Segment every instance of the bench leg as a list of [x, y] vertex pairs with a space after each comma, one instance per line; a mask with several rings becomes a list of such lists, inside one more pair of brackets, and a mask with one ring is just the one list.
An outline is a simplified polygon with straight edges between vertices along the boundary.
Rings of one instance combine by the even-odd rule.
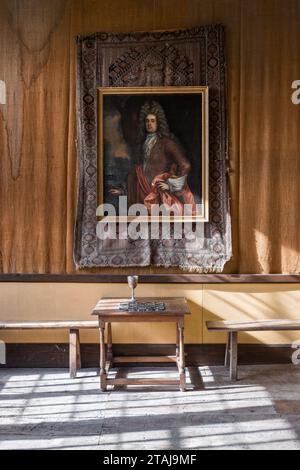
[[178, 362], [179, 358], [179, 328], [177, 322], [176, 324], [176, 359]]
[[231, 335], [232, 334], [228, 333], [228, 337], [226, 346], [225, 357], [224, 365], [227, 369], [229, 366], [230, 357], [231, 341]]
[[99, 324], [100, 344], [100, 387], [101, 391], [106, 391], [107, 387], [107, 380], [106, 365], [106, 361], [105, 340], [105, 325], [104, 321], [99, 320]]
[[70, 336], [69, 343], [69, 365], [70, 375], [71, 379], [76, 377], [77, 369], [81, 368], [81, 364], [80, 343], [79, 330], [77, 329], [71, 329], [70, 331], [69, 338]]
[[235, 382], [238, 378], [237, 370], [238, 352], [238, 332], [230, 332], [230, 379]]

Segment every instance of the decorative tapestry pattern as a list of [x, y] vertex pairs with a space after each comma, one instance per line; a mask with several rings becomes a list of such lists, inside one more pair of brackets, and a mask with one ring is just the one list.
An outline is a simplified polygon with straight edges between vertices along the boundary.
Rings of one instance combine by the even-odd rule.
[[[228, 149], [226, 95], [226, 72], [224, 52], [224, 32], [221, 24], [185, 30], [144, 33], [97, 33], [90, 36], [77, 38], [77, 139], [79, 174], [78, 200], [75, 233], [74, 260], [78, 268], [98, 267], [161, 266], [168, 267], [175, 266], [191, 272], [222, 272], [225, 263], [231, 258], [231, 224], [229, 202], [228, 173]], [[209, 222], [204, 224], [204, 238], [192, 240], [185, 239], [153, 240], [100, 240], [96, 234], [97, 219], [96, 215], [97, 201], [97, 87], [116, 87], [148, 86], [209, 86]]]

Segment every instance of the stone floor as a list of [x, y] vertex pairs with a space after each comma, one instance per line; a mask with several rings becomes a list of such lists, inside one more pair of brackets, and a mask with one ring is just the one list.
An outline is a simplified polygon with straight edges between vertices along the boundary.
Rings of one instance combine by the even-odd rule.
[[[278, 366], [240, 366], [240, 381], [231, 384], [223, 367], [201, 367], [188, 369], [188, 390], [185, 394], [172, 387], [136, 387], [120, 388], [104, 393], [99, 392], [97, 371], [92, 369], [80, 370], [76, 379], [71, 381], [66, 370], [58, 369], [0, 369], [0, 449], [119, 449], [259, 449], [300, 449], [300, 366], [282, 365]], [[175, 375], [174, 369], [131, 369], [130, 377], [171, 377]], [[125, 376], [126, 370], [122, 369], [117, 376]]]

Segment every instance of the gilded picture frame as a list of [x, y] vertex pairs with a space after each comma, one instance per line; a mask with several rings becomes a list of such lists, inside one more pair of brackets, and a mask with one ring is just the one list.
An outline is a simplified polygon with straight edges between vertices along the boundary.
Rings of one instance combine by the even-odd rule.
[[[187, 86], [183, 87], [126, 87], [98, 88], [98, 129], [97, 204], [112, 204], [116, 209], [116, 222], [135, 220], [136, 216], [120, 214], [118, 210], [118, 202], [121, 195], [127, 196], [128, 206], [143, 202], [148, 209], [148, 215], [144, 220], [187, 220], [205, 222], [209, 221], [209, 144], [208, 87], [200, 86]], [[163, 213], [156, 217], [151, 215], [152, 203], [162, 203], [170, 204], [174, 202], [179, 211], [167, 216]], [[189, 207], [188, 214], [183, 208]]]

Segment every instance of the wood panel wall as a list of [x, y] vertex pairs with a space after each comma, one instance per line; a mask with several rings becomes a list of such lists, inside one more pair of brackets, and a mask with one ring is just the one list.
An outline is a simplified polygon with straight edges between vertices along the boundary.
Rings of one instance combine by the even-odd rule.
[[[300, 106], [293, 105], [290, 98], [292, 81], [300, 78], [300, 0], [47, 0], [0, 0], [0, 79], [7, 83], [7, 105], [0, 105], [0, 221], [0, 271], [6, 273], [74, 273], [73, 252], [73, 232], [76, 202], [75, 95], [75, 35], [102, 31], [130, 31], [183, 28], [219, 22], [226, 26], [226, 50], [228, 70], [229, 130], [231, 167], [231, 195], [234, 255], [226, 267], [226, 273], [298, 273], [300, 269], [300, 239], [298, 230], [300, 207], [300, 152], [299, 148]], [[164, 272], [150, 268], [142, 272]]]
[[[236, 320], [245, 321], [263, 319], [299, 319], [300, 291], [300, 284], [286, 285], [254, 284], [230, 285], [181, 284], [163, 285], [140, 284], [135, 292], [139, 296], [157, 296], [186, 297], [192, 314], [185, 317], [185, 343], [190, 344], [214, 344], [227, 342], [223, 332], [209, 332], [206, 328], [206, 321], [215, 320]], [[127, 297], [130, 292], [126, 284], [113, 284], [37, 283], [15, 283], [0, 283], [0, 321], [28, 321], [83, 320], [92, 320], [90, 313], [101, 296], [109, 297], [117, 295]], [[113, 323], [113, 343], [142, 344], [174, 344], [176, 325], [169, 323]], [[0, 340], [10, 343], [68, 343], [68, 332], [61, 330], [0, 330]], [[277, 331], [275, 332], [252, 332], [239, 334], [239, 342], [244, 343], [256, 343], [276, 345], [289, 345], [294, 341], [300, 341], [299, 331]], [[80, 338], [83, 343], [98, 343], [100, 334], [95, 330], [80, 330]]]

